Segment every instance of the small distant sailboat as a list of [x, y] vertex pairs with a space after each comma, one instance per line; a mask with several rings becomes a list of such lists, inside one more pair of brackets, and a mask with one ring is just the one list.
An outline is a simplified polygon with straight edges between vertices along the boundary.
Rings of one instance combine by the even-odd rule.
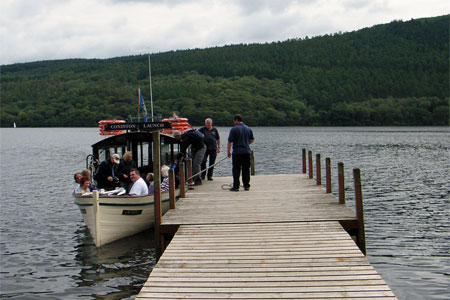
[[17, 123], [13, 122], [13, 128], [16, 128], [16, 124]]

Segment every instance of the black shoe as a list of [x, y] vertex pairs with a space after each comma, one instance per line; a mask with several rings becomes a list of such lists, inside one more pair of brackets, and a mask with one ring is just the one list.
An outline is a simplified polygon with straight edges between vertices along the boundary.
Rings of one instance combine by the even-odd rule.
[[197, 186], [202, 185], [202, 181], [199, 180], [195, 182], [194, 185], [195, 186]]
[[208, 177], [207, 181], [208, 180], [209, 181], [213, 181], [213, 178], [212, 177]]
[[239, 188], [237, 188], [233, 187], [228, 190], [238, 192], [239, 190]]
[[202, 176], [201, 179], [204, 180], [205, 180], [205, 176]]
[[246, 191], [249, 191], [250, 189], [250, 187], [244, 187], [245, 192]]

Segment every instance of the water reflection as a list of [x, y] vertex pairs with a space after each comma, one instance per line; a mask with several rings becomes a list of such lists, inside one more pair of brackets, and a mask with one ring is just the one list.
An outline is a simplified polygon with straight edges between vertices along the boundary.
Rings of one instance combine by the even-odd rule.
[[98, 248], [97, 249], [85, 225], [76, 231], [77, 241], [75, 261], [80, 265], [80, 271], [79, 275], [73, 277], [78, 287], [93, 287], [85, 291], [94, 299], [129, 299], [130, 295], [136, 295], [148, 277], [153, 267], [156, 263], [156, 256], [153, 230], [148, 230], [133, 236], [122, 239]]

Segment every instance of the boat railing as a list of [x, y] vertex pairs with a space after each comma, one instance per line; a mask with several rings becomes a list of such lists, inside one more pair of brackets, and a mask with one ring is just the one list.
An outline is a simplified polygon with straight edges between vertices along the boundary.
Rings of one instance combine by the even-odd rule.
[[[131, 122], [137, 122], [137, 123], [141, 122], [145, 122], [145, 117], [143, 116], [129, 116], [130, 123]], [[158, 122], [162, 120], [162, 115], [157, 115], [152, 117], [150, 116], [147, 117], [147, 122]]]

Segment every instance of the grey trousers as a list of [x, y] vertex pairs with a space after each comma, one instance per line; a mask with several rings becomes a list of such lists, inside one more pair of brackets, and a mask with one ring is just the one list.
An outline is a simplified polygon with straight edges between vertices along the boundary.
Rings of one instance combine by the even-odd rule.
[[[194, 151], [192, 151], [191, 156], [193, 161], [192, 162], [193, 166], [192, 167], [193, 176], [201, 171], [201, 164], [203, 160], [204, 155], [206, 151], [206, 146], [203, 147]], [[199, 174], [193, 178], [194, 182], [201, 181], [201, 174]]]

